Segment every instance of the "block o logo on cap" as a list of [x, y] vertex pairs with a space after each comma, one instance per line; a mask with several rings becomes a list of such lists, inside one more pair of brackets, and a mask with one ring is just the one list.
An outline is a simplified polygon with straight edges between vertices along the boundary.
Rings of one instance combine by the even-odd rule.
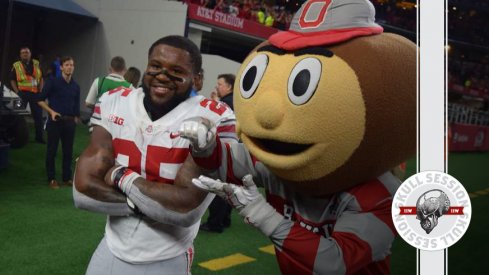
[[302, 29], [311, 28], [316, 28], [320, 26], [324, 22], [326, 18], [327, 10], [332, 0], [311, 0], [313, 1], [306, 2], [303, 8], [298, 21], [299, 25]]

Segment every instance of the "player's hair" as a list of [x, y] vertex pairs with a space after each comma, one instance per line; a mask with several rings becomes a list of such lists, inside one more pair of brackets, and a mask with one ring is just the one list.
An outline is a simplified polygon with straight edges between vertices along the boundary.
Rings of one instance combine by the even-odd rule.
[[196, 73], [200, 72], [202, 65], [202, 57], [199, 49], [192, 41], [187, 38], [181, 36], [175, 35], [171, 35], [159, 39], [152, 44], [148, 52], [148, 56], [150, 56], [156, 46], [163, 44], [177, 48], [187, 51], [190, 55], [192, 66], [193, 72]]
[[121, 72], [125, 70], [126, 68], [126, 66], [124, 58], [120, 56], [116, 56], [112, 58], [110, 65], [113, 71], [117, 72]]
[[60, 64], [62, 65], [67, 61], [71, 60], [74, 61], [73, 57], [69, 56], [64, 56], [60, 58]]
[[235, 76], [234, 74], [220, 74], [219, 76], [218, 74], [218, 79], [223, 78], [227, 84], [229, 84], [231, 86], [231, 90], [232, 92], [234, 88]]

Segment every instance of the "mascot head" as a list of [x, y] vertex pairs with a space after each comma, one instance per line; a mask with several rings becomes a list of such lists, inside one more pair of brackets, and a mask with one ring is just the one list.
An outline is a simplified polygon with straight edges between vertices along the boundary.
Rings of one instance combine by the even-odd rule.
[[414, 44], [401, 36], [383, 33], [383, 28], [374, 23], [375, 10], [369, 0], [312, 0], [304, 3], [293, 19], [289, 31], [277, 33], [256, 48], [246, 59], [240, 69], [235, 83], [234, 100], [238, 135], [252, 154], [295, 191], [319, 196], [337, 192], [378, 176], [414, 155], [416, 142], [416, 48]]

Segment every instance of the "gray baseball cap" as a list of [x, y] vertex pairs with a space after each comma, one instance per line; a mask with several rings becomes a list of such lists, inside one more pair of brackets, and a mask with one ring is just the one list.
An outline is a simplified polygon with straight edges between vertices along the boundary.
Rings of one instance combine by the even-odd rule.
[[310, 0], [305, 2], [293, 17], [289, 30], [277, 33], [269, 37], [270, 43], [275, 46], [287, 50], [294, 50], [306, 47], [328, 45], [338, 43], [360, 36], [379, 34], [383, 32], [383, 28], [375, 23], [375, 8], [369, 0]]

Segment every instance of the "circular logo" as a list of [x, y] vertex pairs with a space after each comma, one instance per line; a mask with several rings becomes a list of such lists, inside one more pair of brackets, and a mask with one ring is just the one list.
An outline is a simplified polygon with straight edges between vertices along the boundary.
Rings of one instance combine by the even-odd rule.
[[425, 171], [414, 175], [403, 182], [395, 194], [392, 205], [392, 216], [394, 224], [399, 235], [408, 243], [412, 246], [419, 249], [432, 251], [445, 249], [456, 243], [464, 234], [468, 228], [471, 217], [471, 204], [469, 196], [462, 184], [456, 179], [448, 174], [436, 171]]

